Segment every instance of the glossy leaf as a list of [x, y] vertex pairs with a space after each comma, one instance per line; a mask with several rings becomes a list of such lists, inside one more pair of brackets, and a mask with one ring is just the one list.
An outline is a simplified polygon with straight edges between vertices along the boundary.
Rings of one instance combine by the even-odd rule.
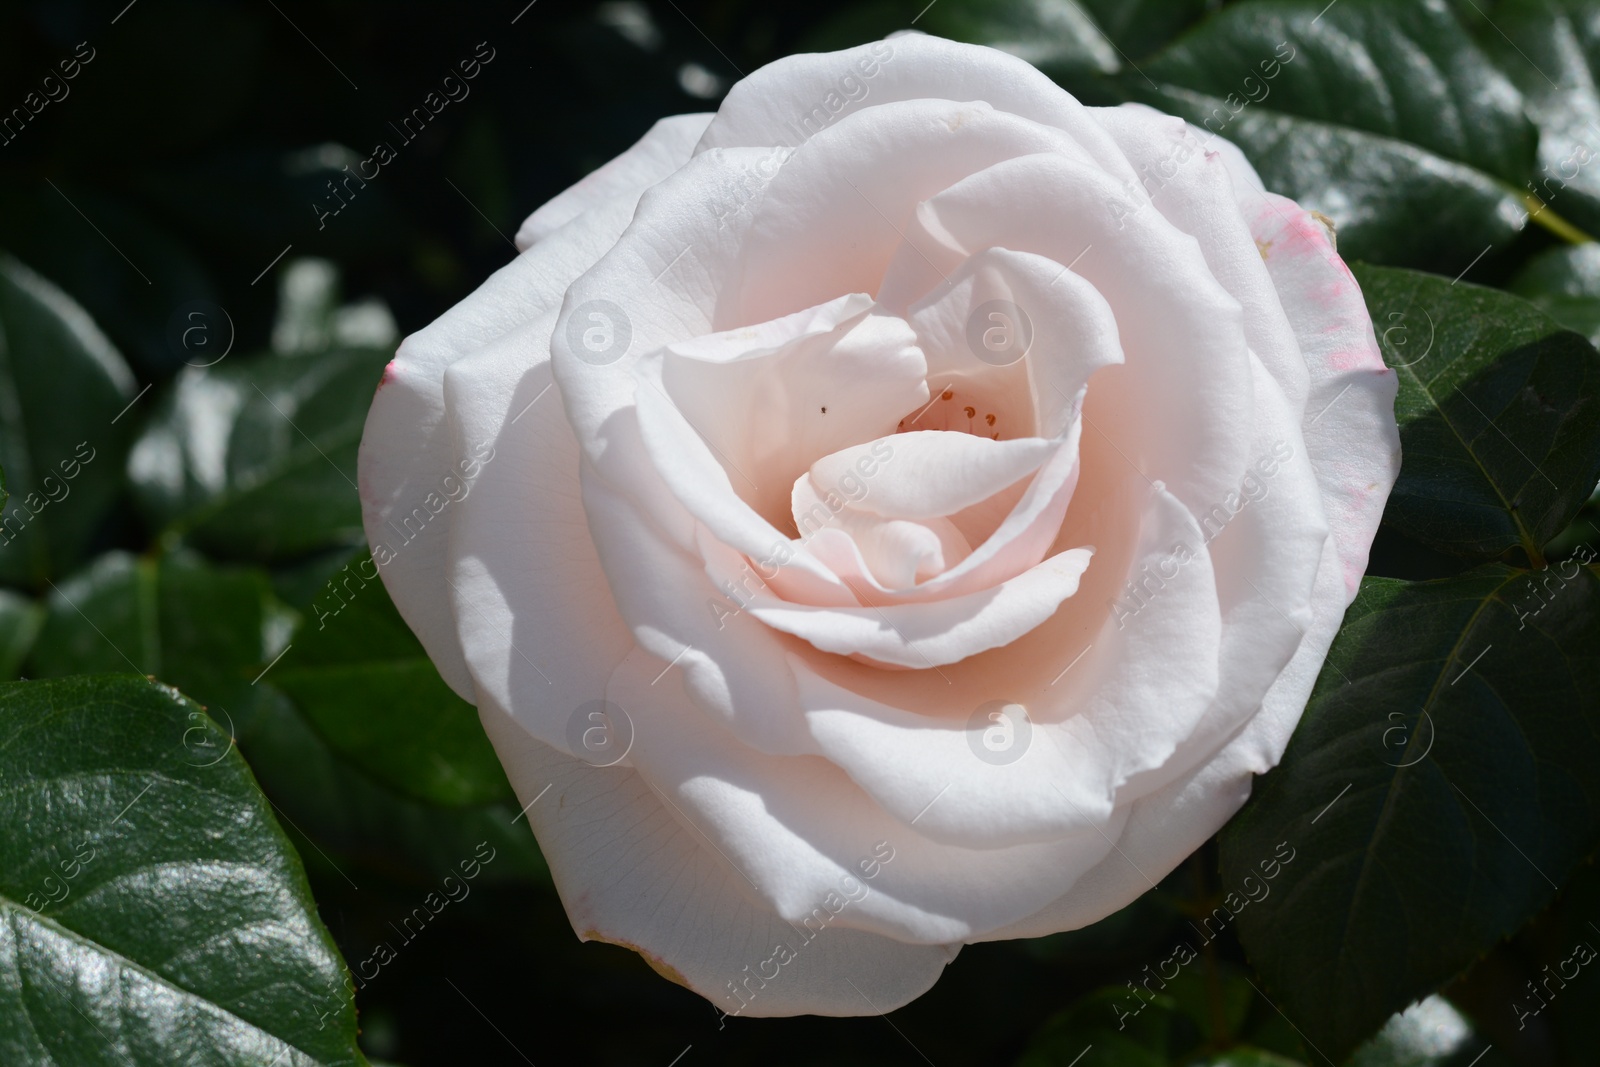
[[1102, 32], [1110, 39], [1130, 65], [1168, 41], [1208, 12], [1221, 6], [1218, 0], [1082, 0], [1083, 6], [1091, 13]]
[[39, 587], [78, 561], [121, 488], [122, 460], [132, 419], [120, 417], [137, 392], [134, 379], [122, 357], [77, 304], [55, 286], [10, 256], [0, 256], [0, 456], [10, 493], [0, 525], [0, 581]]
[[1600, 235], [1600, 96], [1595, 85], [1600, 69], [1600, 4], [1592, 0], [1503, 0], [1493, 5], [1492, 17], [1477, 36], [1524, 95], [1527, 108], [1540, 130], [1537, 166], [1527, 177], [1522, 187], [1564, 220]]
[[445, 805], [468, 805], [515, 799], [498, 759], [481, 726], [476, 709], [451, 691], [391, 602], [371, 558], [364, 553], [334, 574], [311, 602], [311, 612], [295, 636], [292, 649], [270, 675], [270, 684], [288, 694], [336, 752], [391, 788], [418, 799]]
[[1331, 217], [1338, 227], [1340, 251], [1348, 257], [1408, 265], [1460, 264], [1462, 269], [1489, 246], [1508, 244], [1525, 223], [1520, 187], [1533, 167], [1536, 137], [1514, 85], [1495, 68], [1443, 2], [1392, 3], [1388, 0], [1265, 0], [1229, 5], [1122, 78], [1129, 93], [1238, 144], [1256, 167], [1267, 187]]
[[1416, 583], [1367, 578], [1353, 604], [1281, 764], [1256, 781], [1252, 799], [1221, 834], [1223, 882], [1237, 885], [1259, 861], [1286, 845], [1299, 854], [1269, 899], [1239, 911], [1237, 931], [1271, 998], [1321, 1051], [1337, 1061], [1407, 1004], [1446, 983], [1547, 904], [1564, 877], [1600, 840], [1600, 663], [1592, 653], [1600, 639], [1600, 579], [1575, 560], [1537, 573], [1491, 564], [1458, 578]]
[[[379, 584], [366, 590], [368, 606], [332, 620], [326, 637], [303, 647], [291, 632], [294, 616], [272, 593], [265, 574], [252, 568], [216, 566], [185, 552], [154, 561], [111, 552], [60, 585], [47, 602], [48, 612], [29, 663], [30, 673], [48, 677], [76, 671], [138, 671], [183, 684], [238, 741], [296, 833], [390, 866], [430, 868], [442, 855], [446, 866], [486, 837], [516, 858], [497, 864], [496, 876], [543, 879], [544, 867], [525, 822], [512, 823], [517, 805], [487, 803], [502, 799], [507, 788], [497, 761], [485, 766], [474, 744], [487, 747], [473, 708], [430, 734], [444, 756], [468, 751], [464, 766], [428, 762], [407, 732], [393, 728], [391, 696], [403, 687], [372, 662], [365, 662], [370, 690], [332, 673], [343, 689], [329, 688], [317, 668], [342, 656], [400, 649], [411, 666], [398, 702], [420, 707], [419, 693], [442, 691], [449, 700], [460, 702], [432, 672], [431, 683], [415, 661], [414, 639], [395, 616]], [[305, 652], [309, 669], [294, 687], [312, 693], [313, 704], [356, 754], [384, 770], [383, 787], [272, 684]], [[401, 782], [408, 766], [383, 762], [386, 744], [410, 756], [423, 778], [421, 784]], [[396, 794], [435, 799], [442, 791], [452, 803], [480, 802], [457, 812], [438, 812]], [[321, 858], [313, 851], [306, 855], [314, 867]], [[412, 727], [426, 732], [426, 724], [413, 718]]]
[[1401, 433], [1402, 469], [1385, 511], [1384, 523], [1433, 549], [1470, 558], [1493, 558], [1519, 545], [1530, 560], [1538, 560], [1544, 546], [1567, 526], [1600, 477], [1600, 355], [1583, 337], [1565, 330], [1532, 304], [1501, 292], [1416, 272], [1358, 266], [1356, 270], [1386, 359], [1401, 381], [1395, 410]]
[[239, 753], [226, 747], [207, 761], [196, 760], [194, 737], [227, 735], [177, 691], [131, 676], [102, 676], [0, 685], [0, 819], [8, 829], [0, 843], [0, 1060], [8, 1064], [233, 1064], [362, 1065], [349, 977], [317, 913], [300, 864]]
[[152, 525], [222, 558], [277, 559], [335, 544], [356, 544], [362, 540], [359, 500], [355, 483], [357, 449], [373, 391], [391, 354], [388, 350], [332, 350], [308, 357], [231, 359], [208, 368], [186, 368], [175, 380], [131, 454], [128, 467], [138, 501]]

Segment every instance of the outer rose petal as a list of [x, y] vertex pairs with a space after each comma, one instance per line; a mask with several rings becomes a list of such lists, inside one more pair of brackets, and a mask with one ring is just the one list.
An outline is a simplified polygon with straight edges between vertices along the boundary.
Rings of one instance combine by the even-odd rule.
[[[852, 113], [852, 105], [871, 107], [906, 100], [983, 101], [998, 110], [1067, 132], [1100, 165], [1120, 181], [1135, 181], [1135, 173], [1113, 143], [1094, 124], [1086, 108], [1027, 62], [997, 50], [972, 46], [919, 34], [908, 34], [834, 53], [793, 55], [766, 65], [732, 87], [696, 151], [739, 146], [796, 145], [815, 134], [802, 123], [835, 88], [840, 76], [848, 73], [868, 79], [869, 90], [859, 101], [849, 102], [827, 126]], [[861, 64], [873, 66], [879, 73], [871, 74]]]
[[[1169, 156], [1185, 143], [1205, 153], [1204, 164], [1186, 166], [1154, 196], [1154, 206], [1186, 231], [1197, 235], [1231, 220], [1216, 199], [1220, 183], [1207, 180], [1206, 170], [1220, 166], [1263, 262], [1269, 286], [1264, 292], [1253, 264], [1209, 259], [1219, 279], [1245, 307], [1251, 343], [1291, 399], [1306, 395], [1307, 415], [1303, 431], [1316, 468], [1344, 570], [1348, 603], [1365, 571], [1369, 546], [1400, 465], [1399, 436], [1392, 409], [1399, 382], [1383, 362], [1360, 289], [1336, 251], [1330, 223], [1288, 199], [1265, 191], [1260, 178], [1236, 146], [1204, 130], [1188, 126], [1186, 136], [1173, 125], [1178, 121], [1141, 104], [1093, 111], [1137, 166], [1163, 152]], [[1292, 329], [1299, 351], [1298, 361], [1278, 358], [1280, 322]], [[1209, 256], [1215, 242], [1201, 241]]]
[[1297, 335], [1311, 376], [1304, 432], [1322, 490], [1334, 540], [1343, 564], [1347, 603], [1353, 599], [1366, 566], [1371, 543], [1400, 466], [1400, 442], [1393, 410], [1399, 380], [1382, 359], [1358, 284], [1336, 252], [1327, 226], [1294, 202], [1271, 193], [1255, 194], [1253, 190], [1242, 195], [1247, 212], [1254, 193], [1251, 228]]
[[[699, 993], [725, 1013], [759, 1017], [811, 1014], [847, 1016], [898, 1008], [930, 988], [961, 946], [912, 944], [838, 924], [797, 925], [785, 921], [757, 899], [746, 881], [705, 839], [682, 824], [632, 770], [622, 767], [598, 768], [564, 756], [534, 739], [495, 703], [487, 700], [480, 709], [484, 725], [529, 816], [572, 925], [581, 940], [603, 940], [636, 950], [662, 975]], [[781, 944], [793, 952], [771, 980], [775, 948]]]
[[[452, 498], [444, 479], [466, 480], [458, 463], [474, 459], [472, 451], [457, 453], [444, 422], [443, 376], [448, 365], [557, 306], [565, 289], [618, 238], [643, 190], [681, 166], [710, 115], [689, 115], [661, 121], [613, 165], [604, 183], [611, 196], [580, 215], [578, 199], [566, 201], [567, 224], [557, 232], [546, 229], [540, 246], [517, 257], [439, 319], [406, 339], [386, 370], [368, 415], [359, 451], [358, 473], [365, 531], [377, 557], [385, 544], [395, 556], [379, 567], [389, 594], [448, 684], [467, 700], [474, 696], [443, 577], [449, 511], [434, 512], [426, 502], [430, 494]], [[532, 353], [548, 353], [546, 343], [534, 343]], [[493, 437], [473, 440], [472, 445], [492, 443]]]
[[[844, 883], [881, 840], [894, 849], [895, 858], [871, 884], [871, 891], [835, 917], [836, 924], [887, 934], [903, 941], [930, 944], [971, 940], [976, 932], [1013, 922], [1047, 903], [1061, 882], [1090, 867], [1110, 850], [1111, 836], [1087, 828], [1046, 841], [974, 849], [936, 841], [883, 810], [828, 761], [807, 757], [765, 755], [745, 746], [698, 711], [664, 661], [640, 653], [617, 670], [607, 697], [630, 711], [635, 727], [635, 768], [684, 824], [705, 838], [779, 914], [798, 925]], [[1108, 824], [1112, 835], [1121, 831], [1121, 815], [1114, 814]]]
[[528, 328], [454, 364], [447, 373], [445, 391], [450, 420], [462, 448], [487, 436], [496, 441], [496, 456], [453, 518], [445, 583], [480, 703], [491, 698], [537, 739], [566, 751], [568, 722], [583, 704], [603, 697], [610, 674], [635, 644], [607, 591], [579, 495], [577, 444], [564, 418], [546, 359], [527, 367], [527, 353], [550, 328], [554, 316], [546, 314]]
[[1155, 176], [1151, 207], [1182, 231], [1197, 239], [1211, 273], [1243, 307], [1246, 341], [1296, 407], [1302, 403], [1308, 387], [1308, 374], [1297, 337], [1284, 310], [1285, 302], [1253, 241], [1247, 219], [1236, 209], [1246, 190], [1259, 189], [1259, 180], [1236, 147], [1205, 131], [1197, 131], [1182, 120], [1141, 105], [1091, 109], [1091, 114], [1110, 134], [1142, 173]]

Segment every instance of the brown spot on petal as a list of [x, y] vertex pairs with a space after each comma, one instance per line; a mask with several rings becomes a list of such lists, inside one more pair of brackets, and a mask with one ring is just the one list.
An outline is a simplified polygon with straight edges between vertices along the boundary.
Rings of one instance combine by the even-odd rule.
[[1315, 210], [1311, 210], [1309, 214], [1326, 229], [1329, 238], [1330, 244], [1336, 252], [1336, 225], [1331, 218]]
[[1264, 261], [1269, 258], [1270, 251], [1273, 246], [1274, 242], [1257, 240], [1256, 244], [1259, 252]]
[[658, 974], [670, 981], [692, 991], [692, 986], [680, 972], [664, 961], [637, 945], [624, 940], [608, 937], [593, 928], [589, 928], [580, 935], [581, 941], [597, 941], [618, 946], [636, 952]]

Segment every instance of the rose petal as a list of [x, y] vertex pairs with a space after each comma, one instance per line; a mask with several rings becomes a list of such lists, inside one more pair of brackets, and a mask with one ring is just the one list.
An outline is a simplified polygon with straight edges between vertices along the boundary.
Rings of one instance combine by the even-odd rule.
[[957, 953], [960, 944], [916, 945], [819, 919], [797, 925], [781, 918], [761, 900], [727, 859], [673, 815], [635, 772], [623, 767], [598, 768], [562, 755], [534, 739], [491, 700], [480, 709], [481, 718], [534, 829], [569, 918], [580, 939], [604, 941], [636, 950], [658, 973], [697, 992], [726, 1014], [763, 1017], [809, 1014], [848, 1016], [895, 1009], [927, 991]]
[[1151, 479], [1163, 481], [1196, 511], [1231, 489], [1248, 459], [1237, 427], [1247, 424], [1250, 408], [1250, 376], [1241, 307], [1210, 275], [1198, 243], [1155, 212], [1137, 211], [1137, 202], [1102, 173], [1058, 156], [1028, 156], [999, 163], [927, 200], [907, 234], [941, 270], [967, 253], [995, 246], [1042, 255], [1067, 264], [1102, 295], [1114, 315], [1125, 363], [1098, 371], [1085, 415], [1087, 448], [1113, 447]]
[[1226, 746], [1185, 776], [1133, 802], [1125, 827], [1116, 839], [1116, 851], [1080, 878], [1052, 904], [1022, 921], [969, 940], [973, 941], [1033, 937], [1088, 925], [1124, 907], [1185, 860], [1199, 843], [1214, 835], [1248, 799], [1253, 778], [1276, 765], [1301, 714], [1342, 617], [1340, 566], [1331, 535], [1317, 577], [1315, 600], [1322, 607], [1293, 659], [1265, 696], [1260, 710]]
[[1272, 194], [1259, 194], [1243, 192], [1254, 236], [1263, 247], [1266, 264], [1299, 342], [1311, 376], [1303, 434], [1322, 488], [1325, 508], [1343, 566], [1347, 603], [1353, 599], [1366, 568], [1369, 549], [1401, 462], [1398, 430], [1393, 411], [1399, 380], [1382, 359], [1359, 285], [1334, 250], [1327, 227], [1294, 202]]
[[[880, 805], [904, 821], [912, 819], [929, 791], [947, 787], [956, 804], [939, 804], [916, 822], [929, 837], [974, 847], [1038, 840], [1107, 826], [1126, 781], [1161, 765], [1196, 728], [1217, 694], [1220, 630], [1214, 578], [1194, 520], [1170, 492], [1146, 488], [1137, 547], [1120, 561], [1098, 559], [1085, 576], [1081, 611], [1078, 599], [1026, 640], [1056, 653], [1031, 659], [1019, 642], [949, 671], [962, 700], [928, 700], [943, 687], [931, 686], [921, 697], [894, 678], [876, 679], [870, 689], [860, 684], [866, 673], [815, 661], [791, 662], [817, 751], [846, 770]], [[995, 702], [1021, 705], [1032, 723], [1031, 740], [1018, 761], [996, 767], [984, 762], [973, 747], [974, 714]], [[1104, 620], [1109, 593], [1136, 605], [1119, 587], [1128, 573], [1145, 584], [1146, 604]], [[1175, 543], [1197, 546], [1189, 561], [1177, 565], [1170, 557]], [[1095, 571], [1120, 566], [1109, 580]]]
[[[643, 194], [633, 220], [611, 249], [569, 287], [551, 342], [552, 359], [568, 417], [595, 473], [648, 507], [651, 515], [682, 547], [692, 545], [692, 530], [662, 485], [642, 440], [633, 410], [640, 389], [639, 362], [669, 344], [715, 331], [712, 321], [721, 294], [729, 290], [738, 271], [748, 216], [741, 210], [762, 192], [772, 151], [738, 149], [703, 153]], [[582, 329], [573, 327], [573, 315], [602, 314], [613, 319], [612, 349], [598, 355], [581, 349]]]
[[547, 333], [555, 318], [548, 313], [531, 326], [453, 364], [445, 374], [445, 401], [459, 451], [466, 455], [476, 442], [494, 441], [494, 454], [452, 518], [448, 564], [439, 578], [457, 624], [479, 702], [490, 697], [516, 716], [521, 726], [545, 743], [568, 751], [567, 723], [580, 706], [603, 697], [610, 674], [635, 644], [611, 600], [579, 492], [579, 447], [564, 417], [547, 359], [528, 360], [538, 349], [529, 339]]
[[[856, 110], [854, 104], [875, 109], [898, 101], [923, 100], [984, 101], [994, 109], [1064, 131], [1118, 181], [1134, 181], [1134, 171], [1079, 103], [1029, 63], [997, 50], [918, 34], [907, 34], [833, 53], [790, 55], [761, 68], [732, 86], [696, 151], [779, 144], [797, 146]], [[846, 76], [865, 88], [854, 98]]]
[[[1246, 188], [1259, 188], [1259, 181], [1236, 148], [1219, 137], [1143, 105], [1130, 104], [1119, 107], [1089, 109], [1092, 116], [1108, 132], [1144, 177], [1152, 208], [1177, 227], [1197, 239], [1211, 274], [1243, 308], [1246, 341], [1296, 408], [1303, 404], [1310, 383], [1303, 354], [1284, 310], [1285, 305], [1247, 223], [1237, 209], [1239, 181], [1254, 182]], [[1242, 163], [1247, 175], [1236, 169]]]
[[[1004, 411], [995, 423], [1004, 437], [1022, 436], [1061, 437], [1078, 418], [1077, 398], [1098, 369], [1125, 362], [1115, 314], [1103, 295], [1085, 279], [1045, 256], [990, 246], [966, 260], [944, 281], [915, 299], [906, 312], [927, 359], [929, 381], [936, 387], [970, 383], [991, 394], [1016, 393], [1032, 402], [1020, 418], [1006, 419]], [[996, 367], [974, 350], [971, 333], [974, 316], [998, 303], [1014, 305], [998, 311], [1025, 316], [1032, 342], [1022, 360]], [[883, 290], [899, 290], [902, 275], [892, 265]], [[900, 266], [918, 258], [902, 251], [896, 261]], [[898, 295], [886, 297], [886, 306], [894, 307]], [[919, 282], [903, 287], [917, 290]]]
[[664, 483], [692, 514], [730, 544], [752, 555], [767, 555], [775, 540], [787, 538], [773, 525], [789, 516], [792, 485], [814, 460], [861, 440], [889, 434], [907, 408], [926, 402], [925, 363], [909, 327], [899, 318], [875, 313], [871, 299], [857, 293], [779, 320], [677, 344], [638, 363], [637, 415], [644, 444]]
[[846, 117], [794, 150], [753, 208], [753, 219], [744, 245], [737, 300], [728, 304], [722, 326], [770, 319], [854, 290], [875, 293], [919, 203], [955, 183], [1006, 159], [1044, 152], [1098, 169], [1093, 160], [1063, 131], [994, 109], [984, 102], [959, 102], [945, 98], [890, 102]]
[[[921, 519], [939, 518], [983, 501], [998, 488], [1008, 486], [1034, 472], [1059, 446], [1058, 442], [1035, 437], [998, 441], [952, 431], [913, 431], [847, 447], [821, 457], [802, 478], [815, 493], [835, 492], [847, 478], [854, 477], [866, 481], [865, 493], [848, 506], [886, 517]], [[801, 512], [797, 505], [793, 510], [798, 524]]]
[[[497, 271], [472, 294], [428, 326], [405, 339], [384, 374], [366, 421], [358, 462], [364, 524], [370, 545], [390, 548], [393, 559], [379, 567], [388, 592], [448, 684], [467, 700], [474, 695], [450, 607], [451, 598], [443, 580], [448, 519], [435, 520], [423, 503], [430, 492], [450, 497], [444, 479], [463, 480], [459, 463], [473, 461], [470, 453], [457, 455], [444, 424], [443, 376], [449, 365], [557, 307], [566, 288], [617, 240], [643, 191], [687, 160], [690, 134], [707, 116], [686, 116], [682, 121], [660, 123], [639, 143], [633, 162], [618, 167], [603, 184], [610, 199], [592, 201], [582, 215], [556, 230], [547, 230], [539, 244]], [[543, 360], [549, 334], [549, 326], [528, 338], [528, 350]], [[494, 440], [490, 436], [472, 439], [472, 447]]]
[[783, 650], [772, 631], [744, 610], [753, 589], [761, 588], [764, 575], [748, 565], [733, 573], [724, 586], [713, 585], [702, 560], [668, 541], [637, 506], [589, 472], [582, 477], [582, 491], [596, 549], [604, 564], [611, 593], [641, 648], [682, 669], [695, 702], [743, 744], [774, 753], [803, 751], [806, 745], [791, 678], [784, 665]]
[[[839, 770], [819, 758], [764, 755], [742, 745], [700, 713], [685, 695], [676, 671], [662, 675], [665, 663], [639, 654], [618, 670], [607, 697], [629, 713], [635, 728], [634, 766], [683, 824], [705, 838], [782, 917], [798, 925], [854, 879], [869, 890], [834, 916], [835, 925], [881, 933], [912, 943], [948, 944], [1023, 916], [1055, 896], [1057, 887], [1098, 861], [1110, 847], [1108, 840], [1091, 831], [1046, 843], [975, 849], [938, 844], [878, 808]], [[895, 854], [869, 882], [862, 877], [861, 861], [871, 858], [881, 841]]]
[[802, 638], [822, 651], [913, 669], [933, 669], [1014, 641], [1053, 615], [1063, 600], [1073, 595], [1094, 551], [1079, 547], [1053, 556], [1006, 582], [979, 592], [927, 601], [855, 608], [793, 604], [764, 590], [755, 594], [746, 610], [767, 625]]
[[1218, 692], [1210, 708], [1168, 759], [1128, 781], [1122, 796], [1129, 799], [1165, 786], [1209, 758], [1255, 713], [1262, 699], [1296, 651], [1316, 618], [1315, 585], [1329, 531], [1315, 470], [1299, 432], [1297, 407], [1286, 397], [1263, 364], [1252, 358], [1257, 411], [1250, 430], [1253, 461], [1236, 490], [1198, 517], [1215, 572], [1222, 623]]

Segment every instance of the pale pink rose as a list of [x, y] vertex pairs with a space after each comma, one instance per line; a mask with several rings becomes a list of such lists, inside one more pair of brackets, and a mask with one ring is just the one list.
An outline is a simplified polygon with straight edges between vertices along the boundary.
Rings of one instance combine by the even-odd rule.
[[840, 53], [787, 57], [736, 84], [717, 114], [666, 118], [632, 148], [532, 214], [517, 233], [521, 254], [458, 306], [404, 342], [378, 390], [362, 441], [360, 478], [367, 532], [391, 595], [452, 687], [478, 706], [580, 937], [624, 944], [728, 1013], [851, 1015], [894, 1009], [925, 991], [964, 943], [1041, 935], [1093, 923], [1146, 891], [1226, 822], [1282, 753], [1359, 578], [1399, 461], [1394, 395], [1361, 294], [1321, 219], [1271, 192], [1230, 144], [1144, 107], [1088, 108], [1011, 55], [922, 36], [904, 36]]

